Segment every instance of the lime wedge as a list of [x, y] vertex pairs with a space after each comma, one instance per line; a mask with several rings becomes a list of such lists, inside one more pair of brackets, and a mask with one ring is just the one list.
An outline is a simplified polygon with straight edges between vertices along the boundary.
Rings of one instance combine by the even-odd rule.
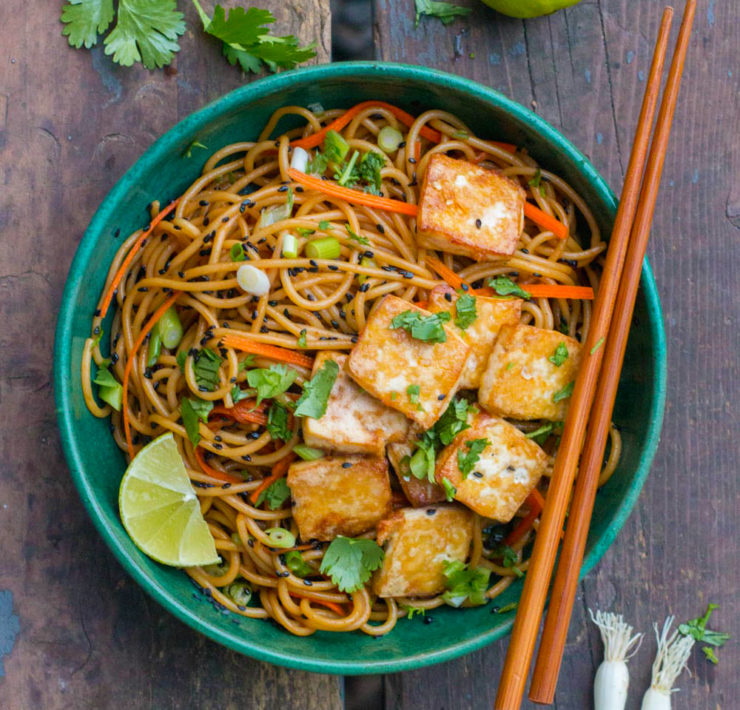
[[123, 525], [137, 547], [150, 557], [163, 564], [180, 567], [196, 566], [220, 562], [213, 538], [201, 513], [199, 503], [172, 434], [168, 433], [149, 443], [136, 455], [124, 474], [119, 491], [119, 508]]

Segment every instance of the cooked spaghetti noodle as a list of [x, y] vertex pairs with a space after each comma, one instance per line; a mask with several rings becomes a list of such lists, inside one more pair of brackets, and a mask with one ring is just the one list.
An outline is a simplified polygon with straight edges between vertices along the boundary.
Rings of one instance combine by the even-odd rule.
[[[349, 111], [284, 107], [274, 114], [256, 141], [230, 144], [211, 155], [198, 178], [163, 215], [159, 202], [151, 205], [152, 224], [128, 236], [114, 257], [82, 356], [84, 399], [95, 417], [111, 417], [114, 440], [131, 460], [147, 440], [172, 431], [223, 563], [185, 570], [213, 600], [235, 614], [272, 619], [296, 635], [308, 635], [319, 629], [385, 635], [410, 608], [431, 609], [444, 604], [441, 594], [430, 598], [374, 598], [370, 584], [349, 595], [318, 571], [327, 543], [305, 540], [294, 546], [307, 566], [300, 577], [286, 566], [285, 549], [275, 548], [266, 529], [280, 526], [300, 538], [288, 504], [272, 510], [254, 494], [284, 475], [300, 441], [300, 427], [294, 424], [290, 440], [273, 439], [266, 427], [266, 409], [250, 399], [237, 416], [234, 398], [243, 396], [249, 369], [274, 365], [277, 353], [293, 353], [282, 359], [298, 372], [293, 386], [283, 395], [290, 405], [310, 375], [311, 355], [318, 351], [351, 351], [374, 306], [387, 294], [421, 304], [441, 281], [434, 260], [476, 290], [501, 274], [519, 283], [598, 286], [600, 257], [606, 245], [586, 204], [562, 179], [537, 165], [524, 151], [476, 137], [454, 114], [432, 109], [415, 118], [381, 102], [367, 102]], [[497, 171], [521, 185], [530, 204], [563, 228], [566, 239], [528, 219], [512, 257], [482, 262], [420, 247], [415, 238], [415, 208], [429, 160], [441, 152]], [[297, 148], [319, 146], [329, 124], [339, 132], [352, 151], [380, 153], [384, 159], [378, 196], [355, 190], [362, 205], [340, 193], [310, 187], [310, 182], [291, 180], [291, 162]], [[490, 599], [500, 594], [527, 569], [526, 553], [536, 532], [538, 510], [528, 501], [509, 525], [499, 528], [476, 514], [469, 566], [489, 568], [493, 580], [485, 595]], [[520, 321], [545, 329], [558, 330], [583, 342], [589, 326], [592, 306], [588, 300], [533, 298], [523, 303]], [[109, 362], [111, 375], [124, 386], [121, 412], [97, 402], [91, 382], [91, 361], [100, 367]], [[172, 303], [184, 331], [176, 348], [151, 354], [151, 330]], [[194, 397], [215, 405], [195, 447], [181, 418], [182, 397]], [[262, 296], [243, 291], [235, 276], [240, 265], [247, 263], [266, 274], [270, 287]], [[198, 352], [206, 347], [217, 355], [216, 383], [209, 389], [198, 382], [195, 369]], [[328, 258], [297, 256], [309, 241], [330, 236], [339, 243], [339, 256]], [[524, 521], [526, 529], [509, 545], [516, 559], [505, 563], [494, 555], [495, 543]], [[392, 151], [379, 149], [378, 134], [389, 125], [404, 138]], [[605, 482], [617, 466], [621, 439], [613, 426], [611, 452], [601, 479]], [[108, 362], [99, 345], [110, 300], [115, 310], [109, 330]], [[284, 115], [302, 118], [306, 125], [272, 137]], [[223, 342], [235, 333], [253, 345], [250, 355]], [[234, 592], [234, 585], [246, 582], [253, 593], [250, 606]], [[557, 445], [557, 428], [542, 444], [551, 457]], [[535, 432], [542, 421], [514, 422], [523, 432]], [[287, 240], [297, 247], [295, 257], [285, 257]], [[538, 490], [546, 496], [547, 477], [542, 478]], [[404, 209], [388, 209], [389, 199]], [[405, 504], [400, 490], [394, 498]]]

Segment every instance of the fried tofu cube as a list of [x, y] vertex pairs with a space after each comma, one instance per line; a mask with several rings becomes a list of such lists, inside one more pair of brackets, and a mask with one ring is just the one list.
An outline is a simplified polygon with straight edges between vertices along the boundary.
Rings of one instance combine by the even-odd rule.
[[368, 454], [383, 457], [386, 443], [401, 441], [406, 437], [409, 421], [403, 414], [386, 406], [380, 401], [363, 390], [351, 379], [344, 368], [348, 355], [326, 351], [318, 353], [314, 361], [313, 374], [317, 372], [327, 360], [335, 360], [340, 369], [328, 400], [325, 414], [319, 419], [304, 417], [302, 425], [304, 441], [307, 445], [343, 453]]
[[406, 441], [399, 443], [393, 443], [388, 445], [386, 452], [391, 465], [395, 472], [404, 494], [413, 507], [421, 507], [446, 500], [446, 496], [443, 489], [435, 483], [425, 480], [420, 480], [410, 473], [407, 464], [402, 464], [403, 460], [415, 451], [415, 443], [422, 430], [416, 425], [412, 425]]
[[361, 387], [390, 407], [400, 412], [426, 429], [430, 428], [442, 414], [455, 392], [470, 349], [447, 323], [443, 325], [447, 340], [441, 343], [418, 340], [402, 327], [392, 328], [393, 318], [407, 311], [417, 312], [425, 318], [433, 314], [397, 297], [390, 295], [385, 297], [370, 315], [357, 343], [351, 352], [347, 365], [348, 372]]
[[[504, 417], [522, 420], [541, 419], [560, 421], [565, 418], [573, 383], [576, 377], [581, 358], [581, 344], [574, 339], [555, 331], [521, 324], [513, 326], [508, 325], [501, 328], [484, 373], [479, 390], [479, 402], [488, 412]], [[561, 363], [556, 365], [550, 358]], [[567, 349], [567, 358], [562, 357]]]
[[398, 510], [378, 525], [377, 540], [379, 544], [386, 545], [383, 563], [373, 579], [374, 592], [381, 597], [422, 597], [436, 595], [445, 589], [444, 565], [448, 561], [466, 561], [473, 535], [473, 513], [460, 506], [450, 505], [420, 508], [406, 508]]
[[513, 254], [523, 229], [525, 193], [516, 182], [494, 171], [463, 160], [455, 159], [442, 154], [435, 154], [430, 159], [423, 182], [417, 220], [418, 243], [424, 247], [467, 256], [479, 261], [492, 260]]
[[392, 511], [390, 486], [387, 462], [384, 458], [349, 456], [345, 457], [331, 457], [295, 463], [290, 466], [287, 479], [293, 501], [293, 516], [298, 526], [301, 539], [305, 541], [314, 539], [324, 541], [332, 540], [339, 535], [351, 537], [364, 533], [373, 528]]
[[[445, 477], [456, 488], [455, 499], [481, 515], [503, 523], [509, 522], [538, 482], [548, 465], [548, 457], [540, 447], [515, 427], [504, 420], [481, 413], [475, 418], [471, 427], [461, 432], [438, 456], [435, 477], [439, 484]], [[482, 450], [470, 473], [465, 475], [461, 472], [458, 453], [465, 457], [471, 452], [467, 443], [482, 439], [488, 442]]]
[[[500, 299], [476, 295], [475, 302], [477, 318], [465, 329], [456, 328], [459, 336], [472, 347], [459, 384], [460, 389], [478, 389], [497, 335], [502, 325], [519, 323], [522, 303], [522, 299]], [[456, 302], [460, 297], [453, 288], [441, 284], [430, 291], [428, 309], [432, 312], [448, 311], [451, 315], [453, 325], [457, 317]]]

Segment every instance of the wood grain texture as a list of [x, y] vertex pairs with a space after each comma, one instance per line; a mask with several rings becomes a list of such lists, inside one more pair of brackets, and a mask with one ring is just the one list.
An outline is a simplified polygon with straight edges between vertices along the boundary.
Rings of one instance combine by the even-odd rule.
[[[204, 35], [190, 3], [185, 3], [188, 29], [172, 69], [151, 72], [114, 66], [99, 46], [91, 52], [70, 49], [60, 33], [59, 2], [36, 3], [32, 13], [21, 0], [0, 3], [0, 40], [3, 68], [0, 78], [0, 161], [3, 189], [0, 198], [0, 350], [0, 399], [4, 416], [0, 434], [0, 704], [9, 710], [73, 708], [248, 708], [298, 707], [319, 710], [341, 708], [341, 679], [280, 669], [230, 652], [187, 628], [146, 596], [123, 572], [93, 529], [72, 486], [59, 445], [50, 377], [54, 324], [67, 270], [78, 242], [97, 205], [119, 177], [154, 139], [191, 111], [252, 79], [225, 63], [217, 43]], [[305, 43], [318, 40], [318, 61], [330, 60], [330, 0], [261, 0], [277, 15], [276, 33], [294, 33]]]
[[[597, 632], [587, 619], [587, 607], [619, 610], [649, 637], [631, 664], [630, 710], [639, 707], [655, 648], [650, 624], [671, 613], [684, 620], [702, 612], [708, 600], [722, 604], [713, 624], [738, 636], [740, 619], [738, 519], [740, 492], [737, 480], [739, 364], [737, 273], [740, 218], [740, 191], [735, 177], [740, 166], [740, 141], [738, 137], [740, 4], [704, 0], [699, 6], [655, 219], [650, 254], [663, 303], [668, 343], [668, 402], [661, 446], [639, 503], [614, 545], [580, 587], [554, 707], [565, 710], [592, 707], [592, 679], [602, 654]], [[378, 58], [421, 64], [471, 77], [536, 110], [586, 153], [614, 188], [620, 190], [663, 3], [646, 0], [588, 0], [549, 17], [523, 22], [505, 18], [470, 0], [459, 2], [475, 9], [470, 16], [447, 27], [430, 17], [413, 29], [413, 1], [376, 0], [375, 33]], [[386, 677], [385, 710], [429, 709], [474, 710], [491, 708], [505, 653], [505, 641], [442, 666]], [[732, 642], [720, 652], [720, 665], [711, 667], [698, 652], [691, 662], [692, 677], [682, 675], [673, 707], [697, 710], [731, 710], [740, 696], [740, 648]]]

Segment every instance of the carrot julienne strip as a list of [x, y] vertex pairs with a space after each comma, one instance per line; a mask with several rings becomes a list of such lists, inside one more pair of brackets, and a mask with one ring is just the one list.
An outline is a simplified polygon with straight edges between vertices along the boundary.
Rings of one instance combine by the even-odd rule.
[[182, 292], [175, 292], [157, 309], [146, 324], [142, 329], [134, 343], [125, 365], [122, 386], [122, 415], [124, 432], [129, 454], [132, 460], [135, 454], [128, 415], [128, 385], [134, 360], [137, 352], [145, 340], [148, 334], [165, 313], [175, 302]]
[[530, 509], [529, 513], [518, 523], [505, 539], [505, 544], [511, 546], [520, 540], [532, 527], [535, 521], [542, 511], [544, 507], [544, 498], [535, 488], [527, 497], [526, 501]]
[[[522, 288], [535, 298], [552, 298], [561, 299], [594, 300], [593, 288], [586, 286], [576, 286], [564, 284], [521, 284]], [[445, 282], [457, 291], [467, 284], [455, 273], [434, 257], [427, 255], [426, 262]], [[496, 292], [491, 288], [485, 287], [480, 289], [472, 289], [468, 290], [472, 295], [495, 296]]]
[[346, 611], [338, 604], [334, 602], [311, 598], [296, 592], [289, 591], [289, 596], [301, 599], [305, 599], [312, 603], [318, 604], [326, 607], [335, 612], [340, 617], [346, 616]]
[[569, 235], [568, 228], [565, 224], [559, 221], [554, 217], [546, 213], [528, 201], [524, 202], [524, 215], [544, 230], [551, 231], [556, 236], [561, 239], [567, 239]]
[[254, 423], [263, 425], [267, 423], [267, 418], [264, 404], [257, 406], [255, 399], [244, 399], [229, 408], [222, 405], [216, 406], [211, 410], [210, 415], [217, 415], [232, 419], [233, 421], [241, 423]]
[[98, 310], [100, 317], [105, 318], [115, 292], [134, 257], [145, 241], [151, 234], [157, 225], [175, 208], [179, 201], [179, 198], [173, 201], [156, 215], [151, 221], [147, 229], [140, 235], [132, 246], [119, 268], [116, 272], [99, 306]]
[[200, 447], [196, 446], [194, 450], [194, 454], [203, 472], [215, 479], [231, 483], [243, 483], [244, 479], [216, 469], [208, 465], [205, 460], [205, 457]]
[[313, 365], [313, 358], [281, 347], [262, 343], [252, 340], [248, 337], [234, 333], [224, 335], [222, 342], [224, 346], [248, 353], [279, 361], [290, 363], [302, 367], [310, 369]]
[[[402, 123], [408, 127], [414, 124], [415, 118], [401, 109], [389, 103], [374, 100], [362, 102], [350, 108], [344, 113], [319, 131], [304, 138], [298, 139], [291, 142], [292, 146], [301, 147], [305, 149], [316, 147], [322, 143], [326, 135], [330, 130], [341, 131], [356, 116], [365, 109], [373, 106], [387, 109]], [[420, 135], [438, 144], [442, 137], [439, 132], [424, 125], [419, 131]]]
[[250, 494], [249, 498], [252, 503], [256, 504], [260, 494], [276, 481], [284, 476], [287, 472], [289, 465], [297, 456], [291, 451], [273, 465], [270, 475], [263, 479], [260, 485]]
[[395, 212], [415, 217], [418, 212], [418, 205], [370, 194], [344, 187], [330, 181], [326, 181], [291, 168], [287, 171], [290, 178], [312, 189], [337, 198], [342, 199], [350, 203], [363, 205], [386, 211]]

